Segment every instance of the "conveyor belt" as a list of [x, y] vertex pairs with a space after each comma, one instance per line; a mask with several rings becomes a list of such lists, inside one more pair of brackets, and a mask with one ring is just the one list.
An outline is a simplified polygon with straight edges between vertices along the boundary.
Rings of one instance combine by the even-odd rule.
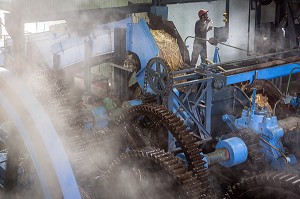
[[277, 60], [260, 64], [248, 66], [226, 71], [226, 72], [221, 73], [222, 75], [227, 76], [243, 73], [247, 72], [252, 71], [269, 68], [276, 66], [287, 64], [291, 63], [298, 62], [300, 61], [300, 57], [291, 57], [283, 60]]

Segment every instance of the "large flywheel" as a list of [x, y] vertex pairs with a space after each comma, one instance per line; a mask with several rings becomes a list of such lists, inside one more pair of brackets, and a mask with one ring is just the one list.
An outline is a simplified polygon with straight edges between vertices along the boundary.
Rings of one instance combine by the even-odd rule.
[[111, 131], [107, 128], [98, 130], [97, 129], [91, 130], [84, 128], [83, 121], [84, 114], [82, 101], [78, 97], [76, 94], [76, 90], [70, 88], [60, 81], [59, 76], [53, 76], [50, 71], [38, 71], [32, 74], [27, 80], [27, 82], [32, 91], [38, 98], [49, 115], [53, 124], [57, 130], [62, 141], [66, 147], [67, 154], [70, 159], [70, 163], [74, 171], [74, 173], [79, 189], [82, 198], [101, 198], [101, 196], [96, 196], [98, 187], [96, 185], [99, 178], [105, 174], [112, 160], [120, 154], [119, 150], [122, 148], [122, 137], [116, 132]]
[[[24, 174], [32, 173], [30, 178], [36, 176], [35, 183], [39, 184], [41, 196], [35, 195], [39, 198], [80, 198], [80, 194], [78, 188], [72, 169], [64, 148], [48, 116], [41, 105], [26, 87], [15, 77], [5, 69], [0, 69], [0, 79], [1, 87], [0, 92], [1, 122], [3, 128], [3, 122], [9, 122], [12, 126], [10, 131], [6, 131], [8, 135], [8, 140], [4, 145], [7, 150], [6, 168], [4, 172], [5, 177], [4, 182], [4, 190], [4, 194], [14, 193], [20, 182], [23, 182], [26, 187], [29, 183], [21, 179], [22, 170], [28, 170]], [[25, 161], [29, 161], [31, 166], [25, 166]], [[21, 198], [27, 196], [21, 194]], [[30, 169], [32, 165], [34, 172]], [[12, 195], [13, 198], [18, 196]], [[31, 185], [29, 188], [33, 188]]]

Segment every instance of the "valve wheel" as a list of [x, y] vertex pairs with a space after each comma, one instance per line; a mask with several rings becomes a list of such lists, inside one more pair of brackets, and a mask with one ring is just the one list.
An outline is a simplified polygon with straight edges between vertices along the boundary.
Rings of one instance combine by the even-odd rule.
[[157, 57], [150, 59], [146, 67], [146, 77], [147, 81], [149, 84], [151, 89], [157, 94], [161, 94], [165, 95], [166, 94], [172, 89], [173, 81], [173, 75], [172, 75], [170, 66], [168, 65], [166, 61], [161, 58]]

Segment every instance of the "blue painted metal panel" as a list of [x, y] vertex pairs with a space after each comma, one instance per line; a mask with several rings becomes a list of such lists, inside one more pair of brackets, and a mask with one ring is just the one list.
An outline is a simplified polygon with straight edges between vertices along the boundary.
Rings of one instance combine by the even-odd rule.
[[[85, 42], [89, 41], [91, 39], [88, 37], [74, 37], [60, 42], [52, 46], [51, 51], [54, 54], [56, 54], [60, 56], [59, 62], [57, 68], [61, 69], [65, 68], [71, 65], [85, 60], [86, 59], [85, 50]], [[92, 38], [92, 56], [100, 55], [109, 53], [113, 52], [111, 41], [111, 32], [106, 30], [102, 35], [95, 36], [93, 40]]]
[[95, 56], [103, 55], [108, 53], [112, 53], [114, 50], [114, 39], [113, 41], [114, 35], [113, 37], [114, 32], [111, 30], [103, 30], [102, 34], [95, 35], [92, 40], [92, 57]]
[[229, 76], [226, 77], [227, 81], [226, 79], [226, 84], [229, 85], [242, 82], [250, 80], [250, 82], [254, 82], [253, 81], [255, 77], [255, 71], [249, 71], [251, 72], [242, 73]]
[[[300, 62], [296, 62], [298, 63], [291, 63], [277, 66], [273, 67], [266, 68], [258, 70], [246, 72], [228, 76], [226, 78], [226, 84], [229, 85], [242, 82], [244, 81], [248, 81], [248, 79], [251, 83], [254, 79], [272, 79], [289, 75], [293, 68], [298, 67], [300, 66]], [[296, 74], [294, 73], [299, 73], [300, 71], [299, 69], [296, 69], [291, 73]]]
[[[278, 77], [287, 76], [289, 75], [293, 68], [298, 67], [300, 66], [300, 62], [296, 63], [292, 63], [278, 66], [270, 68], [259, 70], [257, 74], [257, 79], [273, 79]], [[298, 69], [297, 69], [292, 72], [294, 74], [300, 72], [300, 70]]]
[[296, 96], [298, 97], [293, 97], [290, 102], [291, 106], [292, 106], [296, 109], [298, 109], [299, 106], [300, 108], [300, 97]]
[[152, 35], [148, 26], [145, 21], [142, 19], [137, 24], [131, 23], [129, 23], [127, 27], [126, 42], [126, 46], [127, 50], [136, 53], [140, 59], [141, 67], [140, 71], [138, 71], [137, 76], [137, 80], [139, 84], [140, 87], [143, 88], [144, 84], [145, 68], [149, 60], [154, 57], [157, 57], [159, 53], [159, 49]]
[[[114, 28], [122, 28], [126, 29], [128, 23], [132, 23], [132, 18], [126, 18], [126, 19], [106, 24], [96, 26], [92, 33], [89, 35], [84, 37], [80, 36], [71, 36], [71, 37], [66, 34], [58, 35], [50, 32], [38, 33], [28, 35], [25, 39], [28, 44], [27, 45], [31, 45], [37, 47], [43, 60], [46, 62], [49, 68], [53, 69], [54, 65], [53, 60], [53, 55], [55, 54], [59, 56], [58, 65], [57, 64], [58, 69], [62, 69], [82, 61], [86, 60], [85, 51], [85, 42], [89, 41], [92, 43], [91, 56], [96, 56], [103, 55], [114, 52]], [[7, 46], [13, 46], [13, 40], [9, 40], [5, 42]]]
[[[291, 164], [295, 164], [297, 161], [293, 154], [289, 154], [290, 159], [285, 156], [286, 152], [281, 141], [282, 136], [283, 137], [284, 133], [283, 129], [278, 125], [277, 116], [269, 116], [269, 112], [262, 112], [262, 110], [258, 110], [256, 106], [255, 99], [256, 91], [254, 88], [254, 93], [252, 102], [252, 107], [249, 111], [244, 109], [241, 117], [236, 119], [232, 116], [224, 115], [223, 117], [227, 123], [228, 122], [231, 129], [242, 129], [249, 128], [253, 130], [260, 138], [259, 144], [263, 147], [260, 150], [264, 155], [265, 160], [269, 163], [276, 169], [280, 170], [287, 167], [286, 163]], [[234, 119], [234, 124], [232, 123]]]
[[88, 37], [84, 37], [78, 38], [79, 37], [74, 37], [58, 43], [54, 45], [51, 49], [52, 54], [58, 54], [60, 58], [60, 60], [57, 67], [60, 69], [62, 69], [72, 64], [78, 63], [79, 62], [85, 60], [85, 47], [84, 43], [88, 40]]
[[31, 141], [25, 128], [20, 117], [18, 115], [14, 109], [14, 107], [10, 104], [8, 99], [0, 92], [0, 99], [1, 103], [0, 104], [8, 114], [11, 119], [16, 126], [17, 131], [21, 134], [20, 135], [26, 144], [26, 146], [29, 151], [30, 156], [33, 162], [35, 168], [40, 179], [41, 187], [43, 191], [45, 199], [46, 198], [51, 198], [50, 190], [45, 180], [45, 171], [42, 169], [40, 164], [39, 164], [37, 156]]
[[98, 107], [94, 107], [91, 111], [94, 117], [94, 127], [97, 129], [101, 129], [107, 127], [109, 121], [108, 114], [105, 108], [106, 107], [100, 106]]
[[76, 47], [84, 43], [84, 41], [88, 39], [88, 37], [69, 37], [68, 39], [55, 44], [52, 46], [51, 47], [51, 51], [53, 54], [57, 53], [64, 52], [69, 49]]
[[58, 54], [60, 58], [57, 68], [61, 69], [65, 68], [71, 65], [86, 60], [85, 49], [85, 42], [90, 41], [92, 42], [91, 57], [96, 56], [103, 55], [114, 52], [114, 28], [127, 28], [127, 24], [132, 22], [131, 17], [123, 20], [102, 25], [96, 26], [95, 30], [89, 36], [83, 37], [76, 36], [57, 43], [51, 46], [51, 54]]
[[213, 60], [214, 63], [220, 63], [221, 61], [219, 53], [219, 48], [216, 46], [215, 48]]
[[[36, 51], [40, 54], [34, 55], [39, 57], [36, 58], [43, 60], [46, 63], [48, 67], [52, 69], [53, 67], [53, 54], [51, 50], [51, 46], [62, 41], [67, 39], [69, 35], [65, 34], [55, 34], [51, 32], [41, 32], [43, 33], [38, 33], [26, 35], [25, 38], [26, 46], [28, 47], [27, 51]], [[5, 42], [6, 44], [6, 48], [9, 48], [13, 46], [13, 40], [9, 39], [8, 38]], [[12, 53], [14, 52], [10, 50], [9, 55], [14, 56]]]

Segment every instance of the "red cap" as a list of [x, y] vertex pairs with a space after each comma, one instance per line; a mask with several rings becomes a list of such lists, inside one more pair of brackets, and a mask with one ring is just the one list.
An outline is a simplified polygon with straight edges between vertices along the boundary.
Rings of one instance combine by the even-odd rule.
[[209, 10], [201, 9], [200, 9], [198, 13], [198, 16], [201, 17], [202, 15], [207, 13], [208, 11]]

